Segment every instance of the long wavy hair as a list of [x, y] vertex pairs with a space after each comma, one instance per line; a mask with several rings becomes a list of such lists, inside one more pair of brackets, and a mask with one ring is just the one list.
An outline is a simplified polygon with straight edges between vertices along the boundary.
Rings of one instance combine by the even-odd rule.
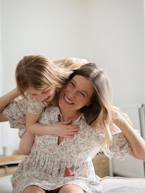
[[110, 81], [107, 75], [102, 68], [98, 65], [94, 63], [90, 63], [83, 65], [83, 66], [76, 70], [70, 75], [69, 80], [71, 80], [74, 76], [79, 75], [80, 75], [92, 81], [94, 89], [94, 91], [93, 96], [92, 96], [90, 105], [82, 108], [81, 111], [83, 113], [87, 123], [92, 125], [95, 126], [95, 124], [93, 124], [98, 122], [96, 121], [100, 121], [103, 124], [105, 133], [105, 144], [109, 144], [111, 142], [112, 138], [111, 132], [109, 128], [109, 126], [112, 120], [111, 111], [112, 95]]

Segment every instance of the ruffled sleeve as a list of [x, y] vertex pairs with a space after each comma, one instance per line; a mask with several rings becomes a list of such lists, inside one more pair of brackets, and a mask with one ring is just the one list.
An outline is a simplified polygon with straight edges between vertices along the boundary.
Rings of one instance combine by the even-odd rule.
[[99, 139], [101, 148], [100, 147], [100, 152], [104, 152], [105, 155], [109, 157], [114, 157], [119, 159], [123, 159], [126, 155], [130, 154], [131, 150], [131, 147], [129, 143], [126, 138], [118, 127], [114, 126], [113, 127], [112, 129], [111, 127], [112, 133], [112, 142], [110, 146], [108, 147], [106, 147], [104, 142], [105, 138], [103, 130], [99, 132], [97, 132], [96, 139], [97, 141], [97, 137]]
[[127, 140], [123, 134], [124, 133], [120, 132], [118, 133], [113, 135], [113, 138], [112, 143], [109, 149], [110, 149], [110, 153], [111, 157], [113, 157], [117, 158], [122, 159], [131, 152], [131, 147]]
[[36, 100], [33, 98], [29, 96], [28, 97], [28, 105], [27, 112], [35, 115], [40, 115], [45, 107], [47, 106], [47, 104]]
[[24, 97], [18, 97], [18, 98], [6, 106], [6, 107], [3, 112], [4, 116], [5, 115], [9, 122], [11, 128], [17, 128], [21, 129], [19, 131], [19, 136], [21, 137], [23, 135], [25, 128], [26, 123], [25, 118], [27, 107], [27, 99]]

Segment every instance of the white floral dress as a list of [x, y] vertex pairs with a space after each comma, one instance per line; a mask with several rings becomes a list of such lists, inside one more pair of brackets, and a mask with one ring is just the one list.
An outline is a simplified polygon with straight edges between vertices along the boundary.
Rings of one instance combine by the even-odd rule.
[[19, 130], [19, 137], [21, 138], [25, 131], [26, 127], [26, 121], [25, 116], [26, 118], [26, 113], [31, 113], [37, 115], [41, 115], [42, 112], [46, 106], [46, 104], [36, 100], [26, 93], [25, 92], [25, 96], [20, 96], [18, 97], [13, 101], [9, 104], [7, 106], [4, 110], [3, 113], [7, 118], [10, 124], [10, 127], [13, 128], [18, 128]]
[[[102, 132], [93, 128], [88, 125], [85, 120], [83, 114], [73, 123], [80, 127], [80, 132], [70, 139], [65, 139], [62, 143], [58, 144], [59, 137], [50, 135], [44, 136], [39, 136], [35, 138], [35, 141], [30, 154], [25, 160], [20, 163], [16, 172], [12, 177], [13, 193], [22, 193], [26, 187], [33, 185], [38, 186], [46, 190], [51, 190], [59, 188], [67, 184], [74, 184], [79, 186], [85, 191], [89, 193], [101, 193], [102, 189], [100, 183], [100, 177], [96, 176], [92, 162], [92, 156], [96, 153], [102, 150], [102, 145], [104, 140], [104, 136]], [[110, 149], [111, 154], [119, 156], [123, 156], [128, 153], [130, 149], [129, 145], [126, 140], [121, 133], [120, 133], [113, 136], [113, 141], [112, 145]], [[58, 119], [60, 112], [58, 107], [49, 107], [43, 112], [39, 122], [42, 124], [52, 124], [58, 122]], [[65, 175], [65, 167], [72, 169], [75, 175], [67, 177]]]

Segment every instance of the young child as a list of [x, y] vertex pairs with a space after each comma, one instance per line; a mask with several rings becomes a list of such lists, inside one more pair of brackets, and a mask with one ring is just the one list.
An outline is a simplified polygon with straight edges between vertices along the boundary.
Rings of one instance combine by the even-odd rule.
[[41, 114], [46, 106], [51, 103], [55, 103], [54, 97], [62, 86], [70, 74], [72, 69], [73, 70], [78, 68], [88, 62], [85, 60], [74, 58], [62, 58], [54, 61], [53, 63], [43, 56], [33, 55], [31, 56], [26, 56], [21, 60], [19, 62], [16, 68], [16, 77], [17, 89], [15, 89], [6, 95], [0, 98], [0, 121], [10, 120], [11, 127], [15, 128], [19, 128], [19, 135], [21, 139], [19, 149], [19, 153], [23, 154], [27, 154], [30, 152], [34, 139], [34, 135], [49, 135], [47, 134], [57, 135], [63, 137], [70, 137], [74, 135], [78, 131], [78, 127], [67, 122], [59, 123], [55, 125], [51, 125], [43, 126], [43, 129], [37, 122]]

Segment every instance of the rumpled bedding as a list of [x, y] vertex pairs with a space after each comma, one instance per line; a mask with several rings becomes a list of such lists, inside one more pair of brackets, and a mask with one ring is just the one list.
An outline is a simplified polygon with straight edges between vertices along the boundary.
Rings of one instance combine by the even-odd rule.
[[[103, 188], [103, 192], [101, 193], [145, 193], [145, 178], [131, 178], [113, 177], [106, 177], [102, 179], [101, 182]], [[11, 176], [6, 176], [4, 177], [0, 177], [0, 193], [12, 193], [11, 178]]]

